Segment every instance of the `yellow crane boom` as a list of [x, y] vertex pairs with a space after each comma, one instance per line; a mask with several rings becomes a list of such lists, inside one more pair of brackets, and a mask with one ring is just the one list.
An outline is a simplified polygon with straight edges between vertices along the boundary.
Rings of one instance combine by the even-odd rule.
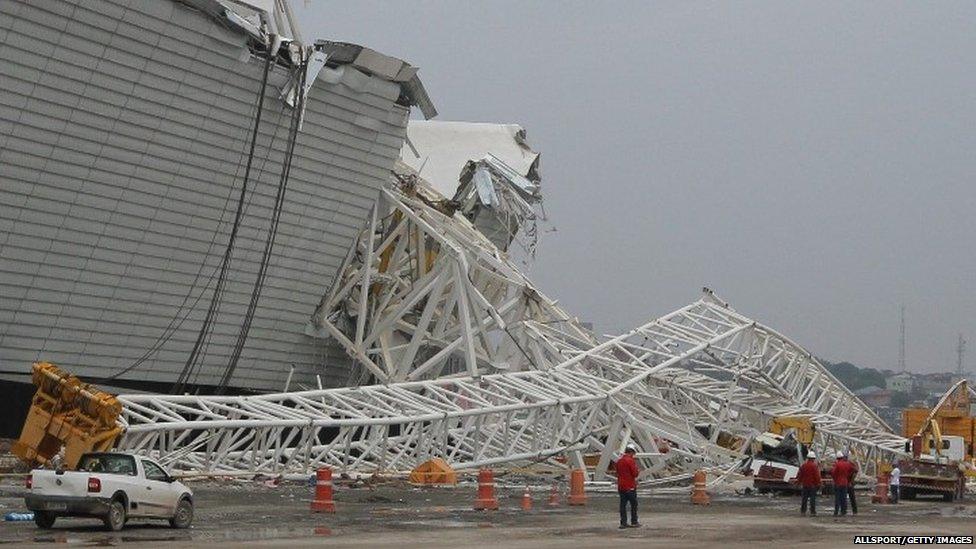
[[13, 444], [11, 451], [29, 465], [50, 464], [64, 446], [65, 451], [63, 465], [70, 469], [75, 468], [82, 455], [87, 452], [110, 450], [123, 427], [117, 421], [122, 408], [115, 396], [84, 383], [76, 377], [47, 362], [38, 362], [33, 364], [32, 381], [37, 387], [19, 439]]

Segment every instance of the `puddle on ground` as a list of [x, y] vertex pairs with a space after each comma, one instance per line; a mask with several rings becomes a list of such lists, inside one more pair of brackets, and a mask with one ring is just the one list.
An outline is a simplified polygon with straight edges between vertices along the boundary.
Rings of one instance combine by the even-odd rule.
[[398, 524], [404, 526], [440, 527], [441, 528], [458, 528], [473, 527], [472, 523], [459, 520], [414, 520], [410, 521], [399, 521]]
[[[130, 535], [87, 538], [72, 536], [66, 534], [59, 534], [36, 536], [30, 539], [36, 543], [51, 543], [73, 545], [82, 545], [94, 547], [110, 547], [126, 543], [164, 542], [183, 541], [191, 541], [193, 538], [189, 535], [151, 536], [136, 536]], [[22, 543], [16, 540], [2, 543]]]
[[976, 508], [959, 505], [943, 507], [938, 509], [940, 515], [944, 517], [976, 517]]
[[327, 526], [299, 527], [277, 528], [237, 529], [233, 531], [219, 532], [207, 532], [194, 538], [198, 541], [206, 539], [211, 540], [222, 540], [239, 541], [295, 538], [318, 537], [332, 536], [336, 534], [336, 530]]
[[891, 508], [893, 514], [905, 516], [939, 516], [949, 518], [965, 518], [976, 517], [976, 507], [963, 505], [948, 505], [940, 507], [936, 507], [912, 508], [912, 504], [903, 502], [895, 506], [886, 506]]
[[101, 534], [85, 535], [84, 531], [50, 532], [17, 540], [0, 540], [0, 546], [21, 545], [27, 542], [70, 545], [90, 547], [111, 547], [124, 546], [130, 543], [198, 542], [209, 540], [248, 541], [249, 540], [279, 539], [334, 536], [336, 532], [333, 528], [327, 526], [297, 527], [289, 528], [236, 529], [231, 531], [211, 531], [183, 532], [173, 535], [141, 535], [137, 532], [124, 532], [120, 535]]

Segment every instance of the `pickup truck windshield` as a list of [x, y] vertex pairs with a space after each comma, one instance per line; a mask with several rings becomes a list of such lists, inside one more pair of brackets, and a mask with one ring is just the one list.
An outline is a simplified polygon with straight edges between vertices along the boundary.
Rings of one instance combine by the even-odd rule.
[[136, 465], [133, 456], [106, 454], [90, 454], [82, 457], [79, 466], [79, 471], [94, 472], [100, 472], [114, 474], [136, 476]]

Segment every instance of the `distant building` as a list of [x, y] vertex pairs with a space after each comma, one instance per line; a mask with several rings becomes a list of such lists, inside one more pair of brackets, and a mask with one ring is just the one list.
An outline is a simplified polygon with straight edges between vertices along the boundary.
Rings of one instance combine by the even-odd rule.
[[954, 374], [949, 372], [927, 374], [918, 376], [916, 383], [921, 390], [927, 393], [936, 393], [940, 395], [947, 391], [954, 382], [955, 378]]
[[915, 383], [914, 377], [908, 373], [900, 373], [895, 375], [891, 376], [886, 379], [886, 389], [893, 392], [902, 392], [907, 393], [913, 390]]
[[887, 407], [891, 405], [891, 401], [892, 391], [888, 389], [883, 389], [876, 386], [869, 386], [855, 391], [855, 395], [859, 397], [864, 403], [873, 408]]

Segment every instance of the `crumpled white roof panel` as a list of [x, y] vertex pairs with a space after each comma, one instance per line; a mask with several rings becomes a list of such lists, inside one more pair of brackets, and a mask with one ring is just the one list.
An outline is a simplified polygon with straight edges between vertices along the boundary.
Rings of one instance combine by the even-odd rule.
[[408, 143], [401, 148], [401, 160], [415, 170], [439, 192], [446, 197], [453, 197], [457, 189], [459, 176], [466, 162], [480, 160], [490, 153], [525, 177], [537, 166], [539, 155], [524, 142], [525, 130], [517, 124], [508, 124], [410, 120], [407, 127]]

